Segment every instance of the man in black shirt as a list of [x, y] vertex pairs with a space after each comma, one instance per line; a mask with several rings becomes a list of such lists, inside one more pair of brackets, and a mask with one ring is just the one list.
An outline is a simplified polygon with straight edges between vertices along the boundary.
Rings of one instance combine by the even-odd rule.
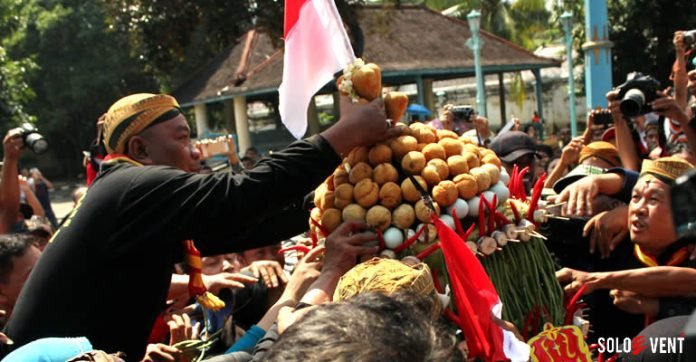
[[199, 166], [200, 153], [190, 144], [189, 127], [174, 98], [166, 95], [138, 94], [123, 98], [114, 104], [105, 116], [103, 141], [109, 153], [109, 158], [70, 218], [55, 234], [25, 285], [4, 333], [15, 341], [13, 349], [39, 338], [86, 336], [96, 349], [125, 352], [130, 360], [139, 360], [144, 353], [149, 332], [155, 318], [164, 308], [173, 265], [183, 259], [182, 241], [193, 239], [203, 255], [235, 252], [267, 245], [299, 233], [306, 228], [307, 212], [300, 212], [299, 202], [339, 165], [342, 157], [355, 147], [372, 144], [397, 135], [400, 131], [389, 127], [379, 100], [366, 105], [359, 105], [344, 101], [341, 106], [341, 118], [337, 124], [318, 135], [296, 142], [258, 163], [255, 168], [240, 174], [222, 173], [203, 175], [194, 173]]

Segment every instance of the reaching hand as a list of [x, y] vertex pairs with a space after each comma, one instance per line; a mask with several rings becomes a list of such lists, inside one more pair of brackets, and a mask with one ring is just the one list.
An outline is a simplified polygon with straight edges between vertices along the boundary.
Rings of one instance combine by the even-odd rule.
[[340, 276], [344, 274], [355, 265], [360, 256], [375, 254], [380, 250], [377, 244], [377, 237], [375, 233], [367, 231], [369, 227], [365, 222], [359, 221], [347, 221], [342, 224], [328, 236], [325, 242], [326, 249], [324, 261], [324, 267], [322, 272], [337, 272]]
[[333, 126], [321, 134], [339, 155], [346, 155], [355, 147], [371, 145], [400, 135], [402, 131], [400, 128], [392, 128], [387, 121], [382, 99], [378, 98], [369, 103], [352, 103], [349, 98], [341, 95], [341, 116], [339, 121]]
[[262, 278], [267, 288], [275, 288], [279, 286], [281, 281], [285, 285], [288, 281], [282, 266], [277, 261], [265, 260], [253, 261], [250, 265], [242, 269], [242, 271], [251, 271], [256, 279]]
[[657, 94], [659, 98], [655, 99], [652, 103], [652, 106], [656, 113], [658, 114], [677, 121], [685, 125], [689, 120], [687, 115], [684, 111], [679, 105], [675, 98], [669, 95], [667, 90], [665, 91], [658, 91]]
[[647, 314], [653, 316], [657, 315], [659, 311], [659, 300], [656, 298], [644, 297], [634, 292], [622, 290], [614, 289], [610, 291], [610, 296], [614, 297], [613, 304], [625, 312], [635, 314]]
[[170, 340], [169, 345], [172, 346], [180, 342], [188, 340], [197, 339], [200, 331], [200, 323], [193, 325], [191, 324], [191, 320], [188, 314], [184, 313], [180, 314], [172, 314], [167, 322], [170, 333]]
[[323, 264], [323, 260], [318, 259], [325, 253], [325, 246], [318, 246], [311, 250], [298, 262], [290, 279], [287, 284], [281, 299], [293, 300], [296, 304], [302, 297], [310, 286], [320, 275]]
[[203, 275], [203, 280], [206, 287], [210, 292], [217, 295], [221, 289], [230, 288], [235, 288], [240, 289], [245, 287], [244, 284], [253, 284], [259, 281], [258, 279], [239, 273], [222, 272], [214, 275]]
[[598, 248], [602, 259], [608, 258], [610, 254], [620, 242], [624, 240], [628, 233], [628, 206], [621, 206], [609, 211], [602, 212], [591, 218], [585, 225], [582, 236], [587, 237], [591, 232], [590, 245], [590, 253], [594, 253]]
[[575, 295], [583, 285], [588, 285], [584, 291], [584, 294], [588, 294], [595, 290], [595, 283], [596, 279], [593, 273], [575, 270], [570, 268], [563, 268], [556, 272], [556, 278], [563, 287], [565, 294], [571, 296]]
[[586, 176], [566, 187], [555, 200], [556, 203], [567, 202], [567, 203], [562, 209], [563, 215], [578, 216], [589, 216], [593, 214], [592, 206], [592, 202], [599, 192], [599, 186], [595, 176]]
[[159, 343], [157, 344], [148, 344], [146, 349], [146, 353], [144, 357], [141, 362], [177, 362], [181, 361], [182, 352], [178, 349], [174, 347], [165, 344]]

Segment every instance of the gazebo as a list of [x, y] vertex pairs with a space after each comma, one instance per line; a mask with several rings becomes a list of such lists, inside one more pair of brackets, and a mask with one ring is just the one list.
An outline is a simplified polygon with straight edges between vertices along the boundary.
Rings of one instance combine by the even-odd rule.
[[[433, 81], [475, 76], [473, 52], [465, 44], [471, 33], [467, 22], [444, 15], [421, 6], [403, 5], [398, 7], [364, 6], [356, 10], [358, 22], [364, 35], [364, 49], [362, 57], [367, 61], [379, 64], [382, 70], [383, 84], [388, 87], [415, 83], [417, 87], [417, 102], [431, 109], [434, 104]], [[247, 117], [247, 102], [252, 101], [277, 99], [277, 89], [282, 79], [283, 61], [283, 49], [275, 48], [268, 34], [251, 29], [239, 43], [227, 49], [191, 76], [189, 80], [173, 92], [183, 107], [194, 107], [198, 134], [207, 134], [208, 126], [206, 105], [222, 101], [224, 107], [225, 123], [235, 130], [240, 150], [244, 150], [252, 144]], [[543, 115], [541, 96], [541, 68], [560, 66], [558, 61], [538, 56], [500, 37], [481, 30], [480, 35], [484, 45], [481, 51], [482, 69], [485, 75], [498, 74], [500, 95], [504, 98], [503, 73], [531, 70], [536, 80], [537, 110]], [[320, 130], [315, 105], [311, 103], [308, 111], [309, 133], [315, 133]], [[334, 100], [338, 97], [335, 86], [331, 81], [318, 94], [334, 94]]]

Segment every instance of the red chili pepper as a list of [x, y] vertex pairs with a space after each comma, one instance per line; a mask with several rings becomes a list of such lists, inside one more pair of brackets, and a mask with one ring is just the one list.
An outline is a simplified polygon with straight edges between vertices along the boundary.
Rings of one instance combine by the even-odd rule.
[[376, 231], [378, 239], [379, 245], [379, 250], [381, 251], [386, 249], [386, 246], [382, 231], [380, 230], [382, 229], [377, 228], [377, 231]]
[[575, 313], [580, 307], [577, 303], [579, 299], [587, 288], [588, 284], [583, 284], [580, 288], [574, 295], [570, 300], [566, 307], [566, 312], [564, 324], [568, 325], [573, 323], [573, 317]]
[[461, 222], [456, 213], [456, 211], [454, 208], [452, 211], [452, 215], [454, 220], [455, 226], [455, 230], [456, 232], [460, 237], [464, 238], [464, 231]]
[[472, 223], [469, 228], [465, 234], [464, 238], [463, 236], [463, 241], [466, 242], [471, 234], [472, 234], [475, 228], [475, 224]]
[[514, 215], [516, 224], [519, 224], [521, 220], [520, 214], [515, 205], [514, 202], [510, 202], [510, 207]]
[[408, 248], [415, 243], [420, 236], [427, 227], [427, 225], [423, 224], [421, 228], [410, 238], [405, 241], [405, 242], [393, 249], [394, 252], [398, 254], [399, 253], [404, 250]]
[[543, 190], [543, 186], [546, 178], [546, 172], [539, 177], [539, 178], [535, 184], [533, 189], [532, 198], [527, 216], [527, 219], [537, 225], [535, 221], [533, 216], [534, 212], [538, 209], [538, 202], [541, 196]]
[[310, 218], [311, 223], [324, 234], [325, 237], [329, 235], [330, 233], [327, 228], [322, 225], [313, 218]]
[[525, 176], [529, 171], [529, 165], [521, 170], [519, 175], [518, 177], [518, 181], [516, 186], [518, 189], [518, 194], [520, 197], [520, 199], [526, 199], [526, 191], [524, 185], [523, 180]]
[[419, 260], [423, 260], [439, 249], [441, 247], [439, 243], [434, 243], [434, 244], [425, 249], [416, 255], [416, 256]]
[[511, 224], [512, 222], [506, 217], [501, 213], [498, 211], [496, 211], [496, 217], [503, 225], [507, 224]]
[[514, 164], [513, 168], [508, 187], [512, 198], [516, 198], [517, 197], [516, 193], [515, 193], [517, 189], [516, 187], [519, 171], [518, 165]]
[[302, 245], [296, 245], [292, 246], [280, 249], [277, 253], [278, 255], [291, 251], [297, 251], [302, 253], [305, 254], [309, 253], [310, 249], [310, 248], [307, 247]]

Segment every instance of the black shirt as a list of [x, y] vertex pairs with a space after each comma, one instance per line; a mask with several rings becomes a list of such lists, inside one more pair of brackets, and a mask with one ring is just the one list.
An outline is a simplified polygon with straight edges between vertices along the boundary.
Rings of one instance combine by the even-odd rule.
[[138, 166], [122, 163], [104, 169], [91, 186], [72, 217], [55, 235], [35, 267], [24, 287], [4, 332], [16, 342], [11, 348], [17, 348], [38, 338], [86, 336], [95, 348], [111, 352], [122, 351], [128, 355], [128, 360], [139, 360], [144, 353], [149, 332], [156, 317], [164, 308], [173, 265], [183, 259], [182, 240], [193, 239], [203, 255], [234, 252], [267, 245], [289, 237], [307, 228], [308, 212], [300, 212], [299, 201], [329, 175], [340, 162], [340, 158], [323, 138], [316, 136], [307, 140], [299, 141], [263, 160], [253, 170], [240, 174], [222, 173], [199, 175], [164, 166]]

